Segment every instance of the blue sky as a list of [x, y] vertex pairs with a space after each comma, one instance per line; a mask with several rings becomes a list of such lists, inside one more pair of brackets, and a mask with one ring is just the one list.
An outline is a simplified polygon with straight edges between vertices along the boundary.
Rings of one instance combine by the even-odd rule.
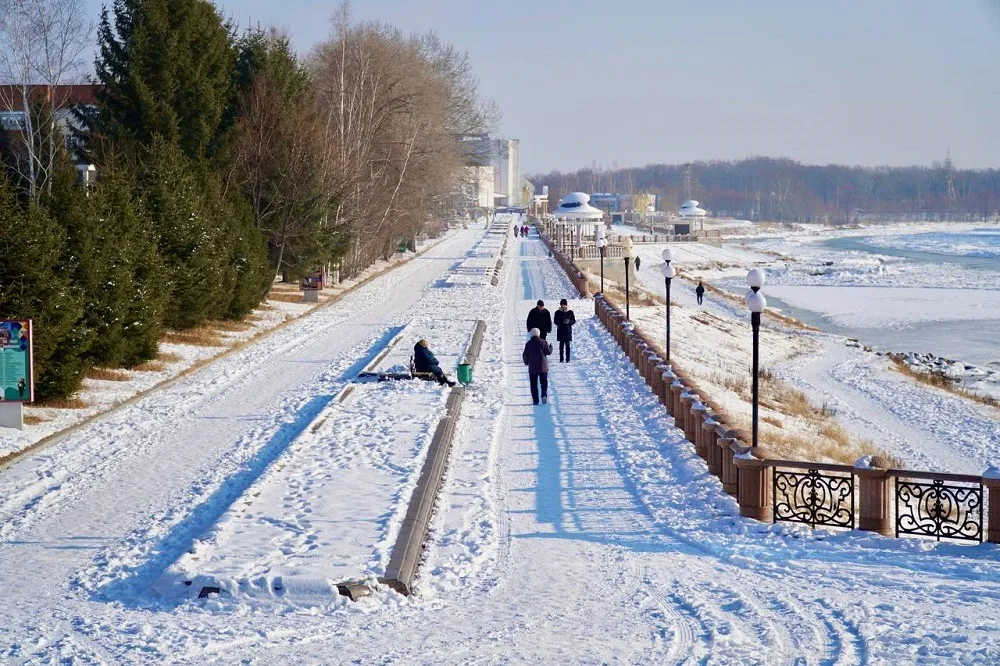
[[[387, 0], [355, 0], [354, 17], [387, 21], [408, 32], [432, 30], [471, 54], [485, 93], [501, 104], [503, 134], [521, 140], [523, 171], [572, 170], [592, 163], [628, 165], [708, 159], [731, 159], [754, 155], [787, 156], [807, 162], [876, 165], [929, 164], [950, 152], [958, 167], [1000, 166], [1000, 0], [718, 0], [701, 2], [510, 0], [498, 2]], [[221, 0], [217, 3], [242, 24], [251, 20], [287, 29], [301, 53], [325, 37], [336, 2], [305, 0]], [[101, 0], [86, 0], [97, 19]]]

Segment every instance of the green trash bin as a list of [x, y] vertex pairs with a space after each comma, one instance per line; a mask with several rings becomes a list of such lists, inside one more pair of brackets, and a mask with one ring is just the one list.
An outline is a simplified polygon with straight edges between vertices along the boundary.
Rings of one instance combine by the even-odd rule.
[[463, 385], [469, 385], [472, 381], [472, 364], [459, 364], [457, 368], [457, 381]]

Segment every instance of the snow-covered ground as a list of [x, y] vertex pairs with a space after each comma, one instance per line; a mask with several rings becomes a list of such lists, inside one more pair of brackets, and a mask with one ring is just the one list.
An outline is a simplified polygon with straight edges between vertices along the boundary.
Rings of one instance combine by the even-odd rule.
[[[0, 661], [15, 663], [616, 663], [995, 663], [1000, 657], [1000, 548], [827, 532], [745, 521], [595, 318], [592, 302], [575, 299], [569, 282], [535, 238], [513, 240], [499, 286], [473, 302], [440, 282], [485, 232], [481, 227], [454, 235], [423, 257], [361, 288], [338, 304], [289, 325], [262, 344], [248, 346], [0, 474]], [[417, 315], [434, 319], [483, 318], [488, 326], [474, 386], [469, 391], [414, 597], [405, 598], [385, 589], [354, 604], [333, 595], [324, 601], [218, 595], [180, 601], [158, 597], [152, 584], [269, 469], [303, 499], [316, 466], [296, 440], [315, 415], [317, 401], [331, 395], [382, 340]], [[578, 317], [572, 364], [551, 363], [551, 403], [533, 408], [520, 355], [525, 336], [524, 316], [537, 297], [550, 302], [569, 297]], [[385, 437], [375, 429], [360, 433], [358, 445], [376, 447]], [[293, 521], [301, 509], [292, 501], [284, 517]]]

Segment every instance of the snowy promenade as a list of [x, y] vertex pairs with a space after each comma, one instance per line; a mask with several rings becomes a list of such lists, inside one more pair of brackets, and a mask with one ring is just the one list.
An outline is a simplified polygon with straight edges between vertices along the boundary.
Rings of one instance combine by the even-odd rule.
[[[595, 318], [591, 301], [571, 300], [577, 316], [572, 364], [551, 363], [549, 405], [532, 407], [521, 354], [527, 310], [540, 297], [554, 310], [560, 298], [574, 296], [568, 281], [537, 240], [511, 239], [499, 289], [475, 304], [457, 288], [439, 287], [440, 279], [484, 233], [481, 227], [450, 239], [418, 262], [376, 281], [340, 305], [294, 324], [263, 348], [253, 347], [0, 475], [0, 663], [46, 663], [74, 657], [81, 663], [528, 663], [776, 663], [996, 663], [1000, 656], [1000, 553], [993, 545], [957, 546], [759, 524], [736, 517], [736, 503], [725, 495]], [[250, 485], [249, 470], [258, 475], [391, 330], [418, 315], [434, 319], [482, 317], [489, 324], [474, 385], [469, 392], [414, 598], [405, 599], [387, 590], [353, 604], [342, 597], [299, 604], [295, 599], [219, 598], [180, 602], [158, 599], [149, 586]], [[292, 451], [281, 483], [296, 484]]]

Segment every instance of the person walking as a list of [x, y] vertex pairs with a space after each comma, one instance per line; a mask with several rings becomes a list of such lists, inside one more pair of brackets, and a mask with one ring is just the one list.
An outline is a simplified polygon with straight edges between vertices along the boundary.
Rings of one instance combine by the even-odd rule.
[[697, 304], [702, 306], [703, 301], [703, 297], [705, 292], [705, 288], [700, 280], [696, 289]]
[[553, 320], [556, 328], [557, 338], [559, 345], [559, 363], [565, 362], [570, 362], [570, 352], [572, 337], [572, 328], [576, 322], [574, 312], [568, 308], [567, 298], [560, 301], [560, 309], [556, 311]]
[[[547, 356], [552, 353], [552, 345], [541, 338], [541, 332], [537, 327], [530, 330], [531, 336], [525, 345], [522, 355], [522, 359], [525, 365], [528, 366], [530, 386], [533, 404], [538, 405], [540, 399], [543, 404], [547, 403], [548, 381], [548, 373], [549, 369]], [[539, 383], [541, 391], [539, 396]]]
[[514, 236], [517, 237], [519, 236], [520, 230], [520, 226], [516, 225], [514, 227]]
[[529, 331], [536, 328], [540, 330], [540, 339], [545, 340], [548, 334], [552, 329], [552, 319], [550, 313], [544, 306], [544, 301], [538, 300], [536, 306], [529, 311], [526, 322], [526, 329]]

